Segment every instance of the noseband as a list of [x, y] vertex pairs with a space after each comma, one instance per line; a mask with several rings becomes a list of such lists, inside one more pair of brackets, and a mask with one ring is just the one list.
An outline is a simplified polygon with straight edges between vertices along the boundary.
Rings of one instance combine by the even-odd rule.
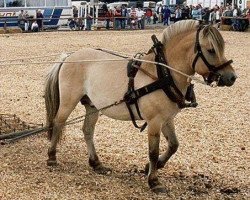
[[218, 71], [224, 68], [234, 62], [232, 61], [234, 60], [230, 60], [218, 66], [212, 65], [208, 62], [203, 53], [201, 47], [199, 40], [199, 34], [203, 27], [204, 26], [199, 26], [199, 27], [197, 31], [196, 36], [195, 49], [193, 50], [197, 51], [196, 57], [195, 58], [192, 64], [192, 67], [195, 71], [195, 67], [199, 57], [200, 58], [201, 58], [209, 70], [209, 74], [207, 78], [203, 77], [207, 84], [209, 85], [214, 81], [218, 81], [221, 76], [217, 71]]

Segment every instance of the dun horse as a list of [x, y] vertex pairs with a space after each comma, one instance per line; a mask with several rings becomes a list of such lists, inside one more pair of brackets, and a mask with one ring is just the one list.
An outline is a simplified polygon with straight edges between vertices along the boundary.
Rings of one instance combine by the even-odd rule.
[[[111, 54], [107, 52], [95, 49], [86, 48], [72, 54], [65, 58], [66, 63], [60, 64], [56, 64], [48, 75], [45, 90], [45, 96], [47, 115], [47, 124], [50, 128], [49, 133], [49, 137], [51, 140], [51, 145], [48, 151], [47, 165], [56, 165], [56, 148], [67, 119], [80, 100], [86, 108], [86, 114], [84, 123], [82, 128], [87, 146], [89, 158], [89, 164], [96, 172], [105, 174], [109, 169], [103, 166], [97, 154], [93, 140], [94, 129], [99, 115], [100, 109], [109, 105], [113, 105], [100, 111], [105, 115], [111, 118], [119, 120], [132, 120], [136, 125], [135, 120], [140, 120], [142, 117], [147, 123], [148, 127], [147, 132], [148, 138], [149, 158], [149, 162], [146, 166], [149, 187], [156, 193], [162, 192], [166, 192], [166, 188], [159, 181], [157, 175], [157, 170], [164, 167], [166, 163], [177, 150], [179, 144], [175, 132], [175, 128], [173, 120], [177, 113], [184, 107], [183, 100], [187, 92], [190, 85], [190, 80], [178, 72], [170, 70], [161, 77], [157, 65], [150, 63], [143, 62], [132, 66], [136, 66], [141, 69], [132, 77], [127, 77], [127, 69], [128, 61], [94, 62], [71, 63], [69, 61], [111, 59], [118, 59], [117, 55]], [[151, 61], [160, 61], [165, 60], [168, 65], [188, 75], [193, 75], [196, 73], [202, 76], [208, 84], [216, 80], [219, 86], [232, 86], [237, 78], [231, 65], [232, 61], [228, 61], [224, 55], [224, 41], [218, 30], [211, 26], [200, 26], [198, 21], [190, 20], [178, 22], [168, 27], [163, 31], [162, 46], [162, 54], [154, 51], [156, 46], [140, 59]], [[156, 82], [153, 77], [157, 77], [158, 80], [167, 80], [154, 85], [154, 90], [138, 97], [134, 102], [130, 103], [126, 99], [123, 103], [115, 104], [113, 103], [125, 98], [124, 95], [129, 93], [136, 96], [138, 87], [146, 91], [152, 87], [144, 87]], [[168, 147], [162, 155], [159, 155], [159, 143], [161, 131], [168, 142]], [[132, 80], [134, 80], [132, 89], [128, 92], [128, 83]], [[159, 68], [164, 71], [165, 67]]]

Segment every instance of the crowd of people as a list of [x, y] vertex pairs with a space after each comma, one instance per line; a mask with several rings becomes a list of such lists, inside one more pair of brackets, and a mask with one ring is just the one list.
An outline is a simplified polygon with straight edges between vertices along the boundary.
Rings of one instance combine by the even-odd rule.
[[[215, 5], [213, 8], [204, 8], [199, 4], [195, 6], [183, 6], [177, 5], [174, 7], [170, 7], [163, 5], [159, 5], [158, 9], [150, 8], [136, 8], [134, 7], [128, 8], [124, 5], [112, 8], [108, 8], [105, 3], [102, 7], [103, 11], [103, 15], [99, 15], [99, 19], [105, 22], [105, 29], [111, 29], [111, 23], [114, 30], [123, 29], [127, 28], [134, 29], [144, 29], [146, 25], [161, 23], [164, 25], [170, 25], [170, 21], [175, 22], [185, 19], [192, 19], [201, 20], [208, 24], [212, 24], [219, 23], [222, 17], [239, 17], [241, 16], [250, 17], [250, 12], [249, 8], [243, 10], [239, 7], [230, 5], [222, 6]], [[73, 7], [73, 17], [69, 23], [70, 28], [74, 30], [83, 30], [84, 27], [82, 18], [78, 16], [76, 7]], [[87, 26], [84, 30], [91, 30], [92, 25], [94, 16], [92, 15], [93, 11], [87, 14]]]
[[33, 32], [37, 32], [42, 30], [43, 26], [43, 18], [44, 18], [42, 13], [40, 9], [39, 9], [37, 10], [36, 11], [36, 15], [35, 19], [34, 16], [30, 16], [28, 13], [28, 11], [21, 10], [19, 15], [18, 16], [18, 25], [23, 31], [27, 31], [31, 30]]
[[[105, 3], [102, 7], [102, 13], [97, 19], [103, 21], [106, 29], [110, 29], [112, 27], [116, 30], [125, 29], [129, 28], [134, 30], [135, 29], [144, 29], [146, 25], [162, 23], [164, 25], [170, 25], [170, 21], [175, 22], [185, 19], [192, 19], [201, 20], [207, 24], [211, 24], [220, 23], [223, 17], [228, 18], [232, 17], [233, 18], [244, 17], [250, 19], [250, 11], [249, 7], [244, 10], [239, 7], [230, 5], [222, 6], [215, 5], [212, 9], [204, 8], [199, 4], [195, 6], [183, 6], [177, 5], [174, 7], [170, 7], [163, 5], [159, 5], [157, 9], [151, 8], [134, 8], [136, 7], [127, 8], [126, 5], [118, 6], [109, 9]], [[36, 11], [36, 16], [29, 16], [28, 11], [21, 11], [18, 17], [18, 24], [20, 28], [24, 31], [30, 30], [34, 32], [42, 31], [43, 27], [43, 19], [44, 17], [40, 9]], [[77, 7], [73, 6], [73, 17], [68, 21], [68, 25], [71, 30], [91, 30], [93, 23], [94, 19], [95, 7], [91, 8], [87, 14], [88, 15], [80, 16]], [[238, 20], [231, 19], [227, 19], [222, 22], [225, 24], [236, 24]], [[86, 16], [86, 25], [84, 22], [85, 18]], [[244, 26], [248, 26], [249, 22]]]

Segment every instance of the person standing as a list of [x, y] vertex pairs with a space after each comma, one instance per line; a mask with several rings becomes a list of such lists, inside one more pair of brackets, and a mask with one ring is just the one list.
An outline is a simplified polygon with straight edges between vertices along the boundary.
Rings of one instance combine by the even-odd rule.
[[109, 30], [110, 28], [110, 22], [113, 18], [113, 13], [112, 9], [109, 8], [105, 15], [106, 21], [106, 29]]
[[43, 18], [44, 18], [42, 13], [40, 9], [38, 9], [36, 13], [36, 19], [39, 29], [40, 32], [43, 28]]
[[144, 29], [144, 11], [140, 8], [139, 7], [136, 13], [136, 16], [138, 25], [138, 29]]
[[73, 6], [73, 18], [78, 18], [78, 10], [76, 6]]
[[168, 6], [166, 6], [163, 11], [163, 25], [166, 25], [166, 23], [168, 27], [169, 25], [170, 20], [169, 20], [171, 13], [170, 8], [169, 10]]
[[116, 8], [115, 6], [114, 15], [114, 21], [115, 19], [114, 26], [115, 24], [114, 29], [119, 30], [117, 29], [121, 29], [121, 9], [118, 5]]
[[134, 7], [132, 7], [130, 13], [130, 29], [135, 29], [136, 28], [137, 20], [136, 22], [137, 18], [137, 13]]
[[146, 15], [146, 20], [147, 24], [150, 24], [151, 22], [151, 18], [153, 14], [152, 11], [153, 10], [148, 7], [146, 10], [145, 17]]
[[179, 6], [177, 6], [175, 12], [175, 22], [179, 21], [180, 19], [181, 21], [182, 15], [182, 11]]
[[21, 10], [19, 15], [18, 16], [18, 25], [24, 32], [25, 28], [25, 24], [26, 18], [25, 14], [23, 10]]
[[158, 19], [158, 23], [162, 23], [163, 19], [163, 8], [161, 3], [157, 9]]
[[126, 25], [126, 19], [128, 15], [128, 13], [127, 9], [125, 5], [122, 5], [121, 12], [121, 18], [122, 16], [121, 21], [121, 29], [125, 29]]

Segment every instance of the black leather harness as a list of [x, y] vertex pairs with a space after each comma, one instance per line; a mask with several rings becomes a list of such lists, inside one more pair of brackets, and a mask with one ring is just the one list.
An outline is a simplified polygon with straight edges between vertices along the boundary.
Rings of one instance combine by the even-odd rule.
[[[126, 104], [130, 114], [131, 119], [135, 127], [140, 128], [142, 132], [146, 127], [148, 123], [144, 123], [142, 126], [138, 126], [135, 120], [135, 117], [131, 107], [134, 104], [138, 115], [140, 119], [143, 119], [140, 112], [138, 104], [138, 100], [142, 97], [159, 89], [162, 89], [169, 99], [177, 104], [179, 108], [192, 107], [196, 107], [197, 105], [195, 95], [193, 89], [193, 84], [190, 84], [185, 97], [177, 87], [174, 82], [169, 69], [156, 63], [156, 65], [158, 80], [155, 81], [141, 88], [135, 90], [134, 85], [134, 79], [136, 75], [141, 64], [141, 62], [135, 61], [131, 61], [128, 63], [127, 74], [129, 78], [128, 90], [124, 96], [124, 100]], [[151, 37], [154, 44], [149, 52], [154, 52], [155, 56], [155, 62], [164, 64], [168, 65], [163, 51], [163, 44], [157, 39], [155, 35]], [[186, 103], [185, 100], [190, 102], [192, 103]]]

